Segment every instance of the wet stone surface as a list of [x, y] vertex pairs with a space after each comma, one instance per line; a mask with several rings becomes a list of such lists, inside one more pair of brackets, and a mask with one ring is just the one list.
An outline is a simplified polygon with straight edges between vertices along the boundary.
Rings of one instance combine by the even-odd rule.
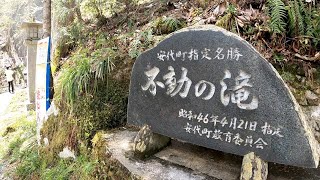
[[316, 152], [316, 142], [297, 103], [278, 74], [268, 62], [250, 45], [240, 37], [214, 26], [207, 26], [182, 30], [165, 39], [154, 48], [141, 54], [136, 61], [132, 72], [128, 110], [128, 123], [140, 126], [147, 124], [154, 132], [191, 143], [213, 149], [239, 155], [244, 155], [252, 151], [266, 161], [302, 167], [316, 167], [318, 163], [318, 156]]

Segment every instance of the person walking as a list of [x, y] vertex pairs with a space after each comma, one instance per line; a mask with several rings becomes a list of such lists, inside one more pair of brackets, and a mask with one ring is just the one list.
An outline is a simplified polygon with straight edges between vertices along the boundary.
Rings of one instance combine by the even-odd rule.
[[9, 89], [9, 93], [14, 93], [14, 86], [13, 82], [14, 78], [13, 77], [14, 71], [12, 70], [10, 69], [12, 68], [6, 67], [6, 72], [5, 70], [6, 78], [8, 83]]

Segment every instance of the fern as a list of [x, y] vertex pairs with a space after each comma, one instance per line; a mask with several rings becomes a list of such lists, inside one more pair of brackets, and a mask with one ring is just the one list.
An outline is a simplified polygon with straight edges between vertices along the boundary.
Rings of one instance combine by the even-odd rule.
[[156, 32], [154, 33], [159, 35], [163, 34], [167, 34], [173, 32], [182, 28], [186, 26], [185, 22], [173, 17], [164, 17], [166, 16], [158, 18], [153, 22], [153, 31]]
[[269, 26], [272, 32], [273, 31], [274, 33], [278, 33], [280, 34], [284, 32], [287, 24], [285, 21], [286, 17], [286, 13], [285, 4], [280, 0], [268, 0], [268, 5], [270, 12], [271, 20]]
[[290, 31], [291, 35], [296, 36], [308, 35], [309, 36], [314, 36], [315, 28], [313, 24], [313, 15], [311, 11], [311, 9], [307, 9], [305, 6], [304, 2], [300, 0], [293, 0], [295, 1], [290, 1], [289, 6], [289, 23]]

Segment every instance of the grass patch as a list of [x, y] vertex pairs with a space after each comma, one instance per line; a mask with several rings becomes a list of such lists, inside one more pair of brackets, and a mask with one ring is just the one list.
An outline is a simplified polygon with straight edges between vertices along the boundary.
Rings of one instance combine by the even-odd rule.
[[97, 161], [93, 160], [88, 156], [84, 155], [78, 157], [74, 160], [70, 159], [61, 159], [56, 162], [57, 163], [51, 164], [48, 163], [46, 154], [38, 154], [38, 149], [36, 145], [32, 148], [24, 151], [20, 153], [20, 159], [17, 167], [14, 173], [13, 177], [19, 179], [41, 179], [45, 180], [58, 179], [94, 179], [94, 172], [98, 165]]
[[1, 119], [0, 134], [0, 159], [1, 163], [5, 164], [9, 167], [5, 167], [5, 171], [7, 172], [8, 176], [12, 176], [12, 167], [21, 157], [21, 152], [33, 146], [36, 140], [35, 136], [36, 130], [36, 121], [35, 112], [27, 112], [25, 108], [25, 102], [27, 99], [26, 91], [18, 91], [14, 96], [11, 101], [6, 111], [6, 115]]
[[24, 108], [25, 108], [25, 104], [24, 103], [27, 98], [27, 95], [25, 91], [16, 91], [16, 93], [15, 94], [11, 100], [11, 101], [7, 109], [6, 108], [6, 113], [15, 112], [19, 111]]

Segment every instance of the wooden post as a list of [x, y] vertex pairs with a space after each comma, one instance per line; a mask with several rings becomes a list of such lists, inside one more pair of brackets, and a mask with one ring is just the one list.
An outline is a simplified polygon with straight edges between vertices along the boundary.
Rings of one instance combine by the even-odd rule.
[[261, 159], [252, 152], [247, 154], [246, 154], [243, 159], [242, 165], [241, 172], [240, 180], [265, 180], [267, 179], [268, 171], [268, 163]]

